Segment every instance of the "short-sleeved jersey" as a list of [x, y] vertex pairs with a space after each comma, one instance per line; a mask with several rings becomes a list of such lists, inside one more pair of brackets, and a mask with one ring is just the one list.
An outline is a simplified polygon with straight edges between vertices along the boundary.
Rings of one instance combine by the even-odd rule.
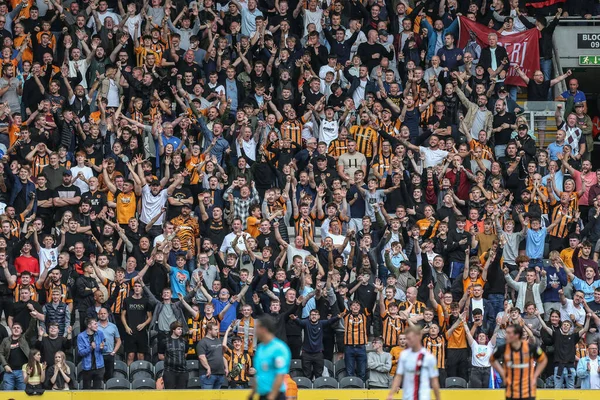
[[[265, 396], [270, 392], [277, 375], [282, 374], [288, 374], [291, 361], [291, 352], [289, 348], [284, 342], [277, 338], [273, 338], [269, 343], [261, 343], [257, 346], [257, 350], [254, 359], [254, 363], [256, 371], [256, 375], [257, 391], [260, 396]], [[286, 386], [284, 381], [279, 389], [282, 394], [286, 391]]]
[[547, 358], [540, 347], [531, 344], [526, 341], [521, 341], [520, 345], [516, 350], [513, 346], [506, 344], [498, 347], [489, 360], [502, 362], [505, 373], [506, 397], [513, 399], [526, 399], [535, 397], [536, 391], [536, 383], [534, 380], [535, 361], [541, 361]]
[[431, 391], [431, 378], [439, 377], [439, 372], [437, 368], [437, 362], [434, 356], [423, 348], [416, 352], [411, 349], [405, 349], [400, 355], [396, 374], [403, 376], [403, 381], [402, 396], [403, 400], [412, 400], [416, 399], [423, 400], [429, 400]]

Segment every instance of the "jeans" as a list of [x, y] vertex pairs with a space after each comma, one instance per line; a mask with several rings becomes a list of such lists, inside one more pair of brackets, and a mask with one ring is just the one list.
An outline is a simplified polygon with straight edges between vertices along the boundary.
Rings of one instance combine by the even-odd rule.
[[[568, 389], [574, 389], [575, 383], [575, 379], [576, 373], [575, 368], [571, 367], [562, 367], [556, 366], [554, 369], [554, 388], [557, 389], [565, 388]], [[559, 369], [562, 368], [562, 369], [559, 376]]]
[[25, 385], [22, 370], [18, 370], [10, 373], [4, 372], [3, 382], [2, 389], [5, 391], [17, 390], [18, 391], [25, 391]]
[[469, 388], [475, 388], [486, 389], [489, 387], [490, 367], [471, 367], [470, 373], [469, 384]]
[[518, 93], [517, 86], [512, 85], [508, 85], [509, 95], [512, 100], [516, 102], [517, 100], [517, 95]]
[[208, 377], [205, 375], [201, 375], [200, 378], [202, 389], [221, 389], [222, 386], [224, 382], [224, 375], [211, 375]]
[[105, 367], [97, 369], [89, 370], [85, 370], [81, 372], [82, 379], [83, 383], [83, 389], [86, 390], [92, 389], [97, 390], [102, 390], [104, 385], [104, 379]]
[[345, 352], [344, 356], [347, 375], [350, 376], [357, 376], [364, 381], [366, 380], [366, 373], [367, 355], [365, 346], [351, 346], [347, 345], [345, 348]]
[[491, 304], [493, 308], [494, 312], [494, 316], [493, 314], [494, 319], [499, 312], [503, 311], [504, 305], [504, 295], [502, 294], [492, 294], [488, 295], [488, 300]]
[[452, 281], [463, 274], [463, 272], [465, 264], [460, 262], [451, 262], [450, 267], [450, 272], [449, 277]]

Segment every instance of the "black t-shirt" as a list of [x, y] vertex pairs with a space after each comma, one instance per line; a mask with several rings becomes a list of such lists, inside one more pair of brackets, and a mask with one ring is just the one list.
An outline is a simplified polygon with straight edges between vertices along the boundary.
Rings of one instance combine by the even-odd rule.
[[29, 326], [31, 319], [30, 311], [27, 304], [32, 304], [34, 309], [38, 312], [42, 314], [43, 310], [39, 303], [29, 300], [31, 301], [25, 302], [19, 301], [14, 304], [9, 316], [13, 317], [13, 322], [18, 322], [22, 327], [24, 333]]
[[274, 250], [277, 245], [277, 242], [275, 236], [275, 234], [272, 230], [270, 233], [266, 235], [262, 233], [259, 234], [256, 238], [257, 244], [259, 249], [262, 251], [263, 248], [268, 246], [272, 248]]
[[16, 373], [21, 373], [19, 372], [22, 368], [22, 366], [28, 362], [27, 356], [19, 346], [18, 341], [13, 339], [11, 342], [10, 351], [8, 359], [8, 364], [12, 370]]
[[92, 211], [97, 212], [95, 213], [100, 213], [103, 208], [107, 205], [107, 198], [105, 193], [98, 191], [94, 193], [88, 191], [82, 195], [82, 201], [86, 199], [90, 201]]
[[[55, 192], [54, 197], [63, 198], [63, 199], [72, 198], [76, 197], [81, 196], [81, 192], [80, 188], [74, 185], [66, 186], [62, 184], [56, 188], [54, 192]], [[65, 211], [71, 211], [74, 215], [78, 215], [78, 209], [77, 205], [69, 205], [71, 206], [56, 207], [55, 220], [60, 221]]]
[[527, 88], [527, 101], [548, 101], [548, 93], [550, 89], [550, 80], [545, 80], [540, 84], [536, 83], [533, 79], [530, 79]]
[[[36, 199], [39, 201], [49, 200], [53, 198], [53, 191], [49, 189], [41, 190], [38, 187], [36, 190]], [[37, 215], [41, 217], [48, 217], [52, 215], [54, 211], [54, 206], [48, 207], [40, 207], [38, 202]]]
[[123, 309], [126, 311], [126, 317], [128, 326], [134, 331], [137, 331], [136, 327], [141, 324], [145, 322], [147, 318], [147, 312], [151, 309], [148, 298], [144, 297], [137, 299], [133, 297], [127, 297], [124, 301]]
[[[516, 121], [515, 113], [506, 113], [503, 115], [496, 114], [493, 119], [493, 127], [494, 129], [500, 126], [504, 123], [514, 125]], [[505, 145], [510, 141], [511, 135], [513, 131], [510, 127], [499, 132], [494, 133], [495, 145]]]
[[150, 290], [155, 296], [159, 296], [163, 289], [169, 285], [168, 280], [168, 273], [163, 265], [155, 262], [149, 269], [144, 277], [144, 283], [148, 286]]
[[212, 218], [209, 218], [206, 223], [200, 225], [206, 227], [206, 237], [210, 239], [214, 243], [221, 243], [229, 232], [228, 233], [229, 228], [225, 221], [222, 218], [220, 221], [216, 221]]
[[[171, 197], [177, 200], [184, 200], [189, 199], [192, 195], [191, 190], [187, 187], [183, 186], [180, 188], [176, 188], [173, 193]], [[168, 209], [167, 220], [170, 220], [180, 215], [181, 213], [182, 206], [169, 205]]]
[[555, 330], [553, 335], [554, 349], [554, 359], [556, 363], [567, 364], [573, 365], [575, 361], [576, 349], [576, 345], [580, 337], [578, 333], [576, 333], [565, 335], [562, 334], [560, 329]]
[[65, 243], [64, 247], [67, 251], [68, 250], [78, 242], [87, 243], [87, 239], [86, 236], [80, 233], [76, 233], [66, 232], [65, 235]]

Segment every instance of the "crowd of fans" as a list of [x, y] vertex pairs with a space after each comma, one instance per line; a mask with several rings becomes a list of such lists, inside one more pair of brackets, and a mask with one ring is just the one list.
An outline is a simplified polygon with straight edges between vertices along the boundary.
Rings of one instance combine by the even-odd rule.
[[[8, 329], [0, 329], [0, 363], [4, 390], [52, 390], [101, 388], [114, 374], [115, 360], [163, 362], [164, 388], [186, 388], [188, 360], [198, 360], [202, 388], [247, 388], [254, 373], [255, 318], [267, 313], [277, 321], [277, 335], [303, 364], [298, 374], [310, 379], [334, 372], [324, 368], [325, 360], [345, 359], [345, 375], [362, 378], [371, 388], [387, 388], [407, 339], [403, 332], [410, 326], [422, 327], [425, 347], [435, 355], [441, 376], [464, 378], [474, 388], [489, 387], [490, 357], [509, 325], [522, 325], [530, 342], [543, 345], [551, 360], [545, 375], [549, 386], [599, 389], [600, 287], [597, 259], [600, 252], [600, 173], [592, 170], [593, 137], [586, 99], [571, 71], [552, 77], [552, 35], [561, 16], [598, 16], [597, 3], [584, 1], [332, 0], [224, 0], [125, 2], [118, 0], [15, 0], [0, 3], [1, 68], [0, 89], [0, 310]], [[540, 30], [540, 68], [528, 76], [517, 67], [522, 87], [504, 84], [510, 62], [500, 39], [528, 28]], [[557, 97], [555, 141], [545, 120], [531, 127], [517, 96], [532, 102], [553, 99], [552, 87], [565, 79], [569, 89]], [[456, 48], [459, 15], [494, 29], [483, 46], [471, 38], [466, 48]]]

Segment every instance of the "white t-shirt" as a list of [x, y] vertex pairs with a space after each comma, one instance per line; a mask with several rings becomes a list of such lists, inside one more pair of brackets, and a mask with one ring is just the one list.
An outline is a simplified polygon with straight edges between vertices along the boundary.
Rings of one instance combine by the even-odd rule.
[[[167, 189], [163, 189], [157, 196], [154, 196], [151, 191], [150, 185], [147, 184], [142, 187], [142, 209], [140, 217], [140, 221], [145, 224], [148, 224], [157, 214], [161, 212], [161, 209], [165, 204], [169, 196], [168, 195]], [[164, 217], [164, 214], [162, 214], [155, 223], [156, 226], [162, 225]]]
[[[440, 376], [437, 367], [437, 362], [434, 356], [423, 348], [417, 352], [407, 349], [402, 352], [399, 359], [396, 374], [403, 376], [402, 400], [415, 400], [414, 392], [418, 390], [418, 400], [429, 400], [431, 397], [431, 390], [430, 379]], [[420, 353], [424, 353], [421, 363], [420, 371], [420, 376], [418, 380], [418, 387], [415, 387], [415, 374], [417, 366], [417, 361]]]
[[448, 156], [449, 152], [440, 149], [434, 150], [429, 149], [431, 148], [420, 146], [419, 149], [424, 155], [424, 168], [432, 167], [439, 164]]
[[[86, 180], [88, 180], [94, 176], [93, 171], [90, 167], [83, 167], [74, 166], [70, 169], [74, 179], [81, 171]], [[89, 185], [81, 179], [77, 179], [72, 184], [80, 188], [82, 194], [89, 191]]]
[[302, 258], [303, 264], [305, 259], [311, 253], [303, 249], [298, 249], [293, 245], [289, 244], [287, 248], [287, 261], [289, 266], [291, 266], [292, 265], [294, 256], [298, 255], [302, 257]]
[[590, 360], [590, 369], [589, 373], [590, 385], [590, 389], [600, 389], [600, 374], [598, 373], [599, 361], [598, 357], [594, 360]]
[[337, 139], [339, 131], [339, 122], [334, 120], [332, 121], [327, 121], [326, 119], [322, 119], [319, 126], [319, 141], [327, 143], [327, 148], [333, 140]]
[[[234, 248], [233, 250], [232, 244], [236, 236], [234, 232], [229, 233], [231, 234], [226, 235], [224, 239], [220, 248], [220, 252], [225, 253], [235, 253]], [[237, 245], [237, 249], [241, 252], [246, 251], [246, 247], [244, 242], [243, 237], [238, 240]], [[246, 232], [242, 232], [242, 235], [247, 238], [251, 236]]]
[[490, 367], [490, 363], [489, 360], [494, 350], [494, 345], [490, 342], [486, 345], [482, 345], [474, 341], [471, 346], [472, 354], [472, 360], [471, 362], [473, 367]]
[[39, 254], [39, 266], [40, 276], [43, 274], [46, 268], [45, 264], [49, 259], [52, 264], [49, 269], [52, 269], [57, 266], [57, 262], [59, 251], [55, 248], [45, 249], [47, 248], [40, 247]]
[[560, 309], [561, 319], [563, 321], [567, 320], [571, 320], [570, 315], [574, 315], [576, 318], [576, 323], [584, 325], [586, 316], [586, 312], [583, 306], [581, 305], [577, 308], [571, 299], [566, 299], [566, 304], [561, 305]]

